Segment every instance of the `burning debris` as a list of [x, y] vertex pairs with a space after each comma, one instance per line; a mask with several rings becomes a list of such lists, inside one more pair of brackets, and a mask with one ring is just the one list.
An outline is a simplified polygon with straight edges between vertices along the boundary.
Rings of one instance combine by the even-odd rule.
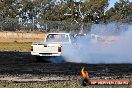
[[88, 78], [89, 76], [89, 75], [88, 71], [84, 71], [84, 66], [81, 71], [83, 78]]
[[90, 81], [89, 79], [89, 75], [88, 71], [85, 71], [84, 68], [84, 66], [81, 71], [83, 79], [82, 82], [83, 87], [84, 86], [86, 86], [92, 83]]

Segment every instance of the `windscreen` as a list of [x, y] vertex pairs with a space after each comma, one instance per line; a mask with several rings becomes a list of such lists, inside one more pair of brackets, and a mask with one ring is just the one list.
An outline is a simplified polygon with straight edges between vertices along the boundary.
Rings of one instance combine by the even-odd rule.
[[69, 36], [66, 34], [49, 34], [46, 39], [46, 42], [69, 42]]

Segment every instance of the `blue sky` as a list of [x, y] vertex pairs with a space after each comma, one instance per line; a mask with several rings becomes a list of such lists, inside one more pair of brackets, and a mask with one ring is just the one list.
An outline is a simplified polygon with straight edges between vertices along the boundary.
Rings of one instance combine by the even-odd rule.
[[[113, 7], [115, 2], [120, 1], [118, 0], [110, 0], [109, 5], [109, 7], [107, 8], [109, 8]], [[132, 0], [128, 0], [131, 2], [132, 2]]]
[[[120, 1], [118, 0], [111, 0], [109, 1], [109, 5], [108, 9], [112, 7], [113, 7], [115, 2]], [[132, 2], [132, 0], [128, 0], [131, 2]], [[75, 1], [79, 1], [81, 0], [77, 0]], [[58, 1], [60, 0], [56, 0]]]
[[119, 1], [120, 0], [110, 0], [109, 5], [109, 7], [107, 8], [109, 8], [113, 7], [115, 2]]

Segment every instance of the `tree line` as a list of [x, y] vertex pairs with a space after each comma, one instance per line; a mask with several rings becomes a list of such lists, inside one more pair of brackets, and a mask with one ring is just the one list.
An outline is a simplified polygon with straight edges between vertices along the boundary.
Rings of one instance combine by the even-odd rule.
[[132, 2], [129, 2], [129, 0], [120, 0], [114, 4], [114, 7], [112, 7], [109, 9], [108, 10], [109, 0], [76, 0], [78, 1], [74, 0], [0, 0], [0, 30], [3, 31], [31, 31], [35, 30], [40, 31], [59, 31], [74, 31], [79, 30], [82, 28], [81, 27], [86, 29], [87, 31], [89, 26], [90, 27], [91, 24], [96, 24], [114, 22], [118, 22], [131, 23], [132, 21]]

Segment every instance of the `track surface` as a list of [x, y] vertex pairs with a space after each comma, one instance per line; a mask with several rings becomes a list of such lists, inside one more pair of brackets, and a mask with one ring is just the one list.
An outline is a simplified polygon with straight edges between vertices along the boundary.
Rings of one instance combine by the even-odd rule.
[[34, 57], [31, 56], [30, 53], [20, 52], [0, 52], [0, 77], [7, 75], [10, 76], [20, 76], [25, 74], [29, 74], [35, 76], [49, 76], [53, 75], [58, 76], [80, 76], [81, 74], [81, 68], [84, 67], [88, 71], [91, 78], [107, 78], [105, 77], [112, 78], [132, 78], [132, 64], [92, 64], [74, 63], [52, 63], [36, 62]]

